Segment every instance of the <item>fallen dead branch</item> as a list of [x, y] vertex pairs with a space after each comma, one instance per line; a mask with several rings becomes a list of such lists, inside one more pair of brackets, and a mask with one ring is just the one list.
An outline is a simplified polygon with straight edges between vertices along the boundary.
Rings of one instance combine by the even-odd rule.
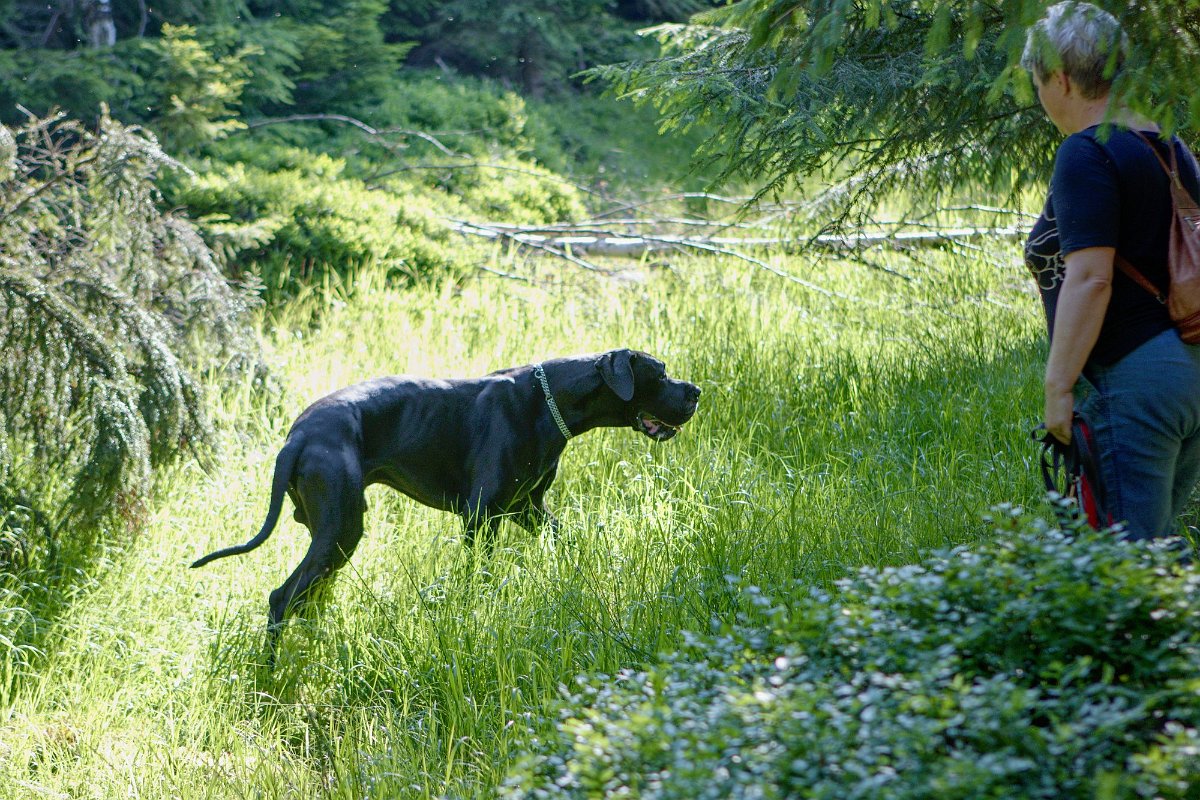
[[[557, 250], [578, 260], [579, 254], [636, 258], [654, 251], [688, 249], [712, 251], [750, 260], [741, 250], [746, 249], [772, 248], [787, 253], [816, 249], [824, 251], [857, 251], [879, 246], [902, 248], [987, 239], [1017, 241], [1027, 235], [1028, 229], [1019, 226], [934, 228], [912, 231], [883, 231], [852, 233], [823, 234], [807, 237], [690, 235], [669, 233], [635, 233], [602, 229], [592, 223], [525, 226], [503, 223], [481, 223], [453, 221], [455, 230], [465, 235], [502, 239], [550, 252]], [[589, 263], [588, 269], [605, 271]], [[754, 227], [742, 223], [738, 227]]]

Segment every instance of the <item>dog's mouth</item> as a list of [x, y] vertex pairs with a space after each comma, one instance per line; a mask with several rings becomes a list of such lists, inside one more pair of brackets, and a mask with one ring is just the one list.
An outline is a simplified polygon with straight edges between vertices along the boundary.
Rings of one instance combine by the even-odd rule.
[[633, 427], [656, 441], [664, 441], [671, 438], [677, 434], [684, 423], [676, 424], [669, 423], [655, 417], [647, 412], [642, 411], [638, 413]]

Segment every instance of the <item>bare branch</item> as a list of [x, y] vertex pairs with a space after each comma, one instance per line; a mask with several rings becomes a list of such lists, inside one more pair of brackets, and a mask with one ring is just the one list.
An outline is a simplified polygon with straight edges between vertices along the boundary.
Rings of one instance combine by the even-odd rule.
[[[881, 231], [838, 234], [826, 233], [805, 237], [750, 237], [686, 236], [668, 233], [654, 233], [628, 234], [594, 227], [574, 228], [565, 224], [554, 226], [523, 226], [506, 223], [483, 223], [454, 221], [458, 232], [474, 233], [461, 228], [469, 227], [531, 245], [535, 244], [601, 254], [636, 257], [653, 250], [695, 247], [700, 249], [737, 247], [746, 248], [781, 248], [788, 253], [813, 247], [823, 250], [853, 251], [878, 246], [907, 247], [917, 245], [932, 245], [985, 238], [1015, 240], [1027, 235], [1028, 229], [1020, 227], [970, 227], [940, 228], [924, 225], [925, 230], [909, 231]], [[912, 221], [889, 224], [913, 226]], [[546, 233], [561, 234], [550, 237]]]
[[559, 247], [540, 241], [543, 237], [529, 236], [519, 233], [505, 231], [480, 223], [475, 223], [457, 220], [451, 220], [452, 226], [457, 232], [465, 234], [512, 241], [523, 246], [546, 252], [590, 271], [602, 274], [612, 274], [611, 270], [606, 270], [586, 260], [579, 258]]
[[388, 134], [396, 134], [416, 137], [428, 142], [447, 155], [458, 158], [466, 158], [463, 154], [453, 151], [432, 135], [421, 131], [392, 128], [379, 130], [360, 120], [346, 115], [322, 113], [323, 114], [299, 114], [251, 121], [246, 124], [245, 129], [252, 129], [271, 125], [298, 122], [323, 121], [336, 122], [352, 126], [375, 138], [380, 139], [380, 144], [390, 150], [403, 149], [406, 145], [387, 141], [383, 137]]
[[583, 193], [600, 196], [595, 190], [583, 185], [557, 175], [529, 170], [513, 166], [474, 162], [473, 163], [440, 165], [428, 164], [406, 165], [398, 167], [376, 174], [371, 188], [378, 188], [378, 180], [401, 172], [412, 171], [440, 170], [445, 171], [467, 169], [490, 169], [528, 175], [540, 179], [572, 186]]

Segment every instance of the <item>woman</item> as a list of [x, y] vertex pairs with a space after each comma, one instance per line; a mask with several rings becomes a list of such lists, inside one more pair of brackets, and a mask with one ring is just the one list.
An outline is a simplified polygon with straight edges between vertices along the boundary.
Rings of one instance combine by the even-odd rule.
[[1107, 510], [1115, 521], [1126, 521], [1128, 538], [1148, 538], [1177, 533], [1177, 521], [1200, 477], [1200, 347], [1182, 344], [1163, 305], [1122, 272], [1113, 270], [1117, 250], [1157, 286], [1167, 286], [1167, 253], [1171, 208], [1167, 178], [1151, 147], [1169, 161], [1168, 146], [1175, 146], [1186, 188], [1197, 195], [1196, 161], [1176, 139], [1169, 145], [1152, 124], [1110, 104], [1110, 90], [1125, 58], [1127, 41], [1115, 17], [1085, 2], [1062, 2], [1053, 6], [1029, 29], [1021, 65], [1031, 73], [1045, 114], [1066, 137], [1058, 149], [1044, 211], [1035, 224], [1026, 246], [1026, 263], [1037, 278], [1052, 339], [1045, 374], [1045, 425], [1059, 441], [1069, 442], [1076, 392], [1082, 397], [1080, 411], [1095, 434]]

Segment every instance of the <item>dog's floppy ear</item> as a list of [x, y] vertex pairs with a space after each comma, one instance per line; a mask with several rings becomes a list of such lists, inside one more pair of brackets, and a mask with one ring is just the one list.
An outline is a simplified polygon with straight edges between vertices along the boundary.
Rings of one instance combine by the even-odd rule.
[[612, 351], [601, 356], [596, 363], [597, 369], [605, 383], [618, 397], [623, 402], [627, 402], [632, 399], [634, 392], [634, 378], [632, 364], [633, 353], [628, 349]]

